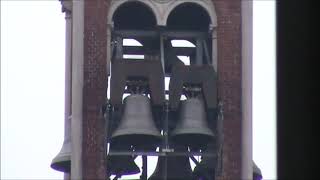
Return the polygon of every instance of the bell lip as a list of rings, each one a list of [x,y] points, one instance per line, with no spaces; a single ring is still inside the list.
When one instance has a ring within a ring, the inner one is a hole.
[[[137,147],[148,146],[150,146],[150,148],[161,143],[162,141],[162,136],[157,136],[142,134],[133,134],[129,135],[125,134],[127,135],[121,135],[113,137],[110,139],[110,143],[119,144],[124,144],[129,145],[129,144]],[[130,143],[127,143],[128,142]]]
[[[140,97],[138,98],[142,97],[147,100],[149,101],[147,102],[150,102],[150,98],[144,95],[140,94],[131,94],[127,96],[123,99],[123,101],[124,105],[127,100],[128,99],[133,98],[135,98]]]
[[[120,136],[129,136],[134,135],[132,136],[136,135],[147,136],[152,136],[156,138],[160,138],[162,137],[159,131],[157,130],[147,130],[143,132],[138,132],[133,129],[126,129],[126,132],[120,132],[123,131],[122,129],[119,133],[119,130],[117,130],[113,133],[111,138],[116,138]],[[156,131],[159,132],[157,133],[153,133]]]
[[[65,172],[71,172],[66,169],[70,169],[67,166],[71,165],[71,155],[67,153],[59,153],[52,161],[50,165],[51,168],[58,171]]]
[[[198,151],[201,149],[203,150],[210,142],[211,141],[215,140],[213,136],[205,134],[200,134],[182,133],[184,134],[179,134],[175,136],[171,136],[169,137],[174,143],[184,145],[189,147],[191,151]]]
[[[143,132],[139,132],[139,130],[133,129],[126,129],[125,132],[122,128],[121,132],[118,128],[112,135],[111,140],[109,141],[113,142],[117,142],[117,139],[123,139],[130,138],[139,139],[136,141],[140,141],[140,138],[146,137],[149,139],[154,139],[150,141],[154,141],[155,143],[159,143],[157,142],[162,141],[162,136],[158,130],[156,129],[147,129]],[[133,141],[135,141],[134,139]],[[140,136],[142,137],[139,137]]]
[[[178,139],[179,139],[183,136],[184,136],[183,140],[184,138],[186,141],[191,140],[187,138],[187,139],[184,137],[186,136],[190,136],[190,138],[192,138],[191,135],[192,136],[196,139],[200,139],[204,138],[212,140],[214,140],[215,136],[212,134],[210,133],[206,134],[208,133],[199,134],[199,132],[195,133],[190,132],[186,133],[172,134],[168,137],[173,140]]]
[[[203,131],[199,133],[199,131],[198,130],[194,128],[189,128],[191,129],[174,130],[171,134],[170,137],[175,137],[181,135],[198,135],[202,136],[200,135],[208,136],[212,138],[214,138],[216,136],[210,129],[206,129]]]
[[[70,172],[71,168],[71,161],[60,161],[58,162],[52,162],[50,166],[53,169],[57,171],[64,172]]]

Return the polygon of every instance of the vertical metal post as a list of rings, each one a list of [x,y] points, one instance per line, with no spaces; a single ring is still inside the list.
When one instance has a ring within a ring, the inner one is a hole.
[[[71,110],[72,114],[71,125],[71,147],[72,151],[71,156],[71,175],[70,179],[83,179],[83,159],[82,154],[83,128],[82,124],[83,118],[83,98],[84,76],[84,70],[83,66],[84,62],[84,12],[85,6],[84,0],[78,0],[76,1],[72,1],[72,64],[72,78],[71,83],[72,93],[72,99],[71,103],[72,107]]]
[[[218,111],[217,124],[216,129],[218,137],[217,138],[217,149],[216,153],[217,157],[216,168],[216,175],[221,175],[222,173],[223,159],[223,141],[224,137],[223,130],[223,102],[221,101],[219,101],[218,106]]]
[[[164,39],[163,36],[160,32],[160,56],[162,67],[164,73],[165,75],[164,57],[164,41],[163,43]]]
[[[142,173],[140,179],[143,180],[147,180],[147,157],[148,156],[144,155],[142,157]]]
[[[204,39],[203,44],[203,45],[205,56],[206,62],[210,65],[212,65],[212,61],[211,61],[208,49],[206,41]]]
[[[212,46],[211,61],[215,71],[216,71],[217,74],[218,72],[218,59],[217,61],[218,54],[217,45],[218,47],[217,42],[217,32],[215,27],[213,27],[212,35],[211,39],[212,37]]]
[[[195,64],[198,65],[202,65],[203,63],[203,59],[202,61],[203,57],[203,45],[202,43],[203,39],[199,38],[197,38],[196,43],[196,60]]]
[[[170,147],[169,146],[169,142],[168,137],[169,129],[168,125],[169,127],[169,103],[166,99],[165,103],[165,107],[164,111],[165,115],[164,122],[164,133],[163,131],[164,137],[164,141],[165,139],[164,143],[166,151],[168,151]],[[163,179],[166,180],[167,178],[167,166],[168,168],[167,159],[167,154],[164,159],[164,170]]]
[[[123,38],[119,36],[116,38],[117,43],[116,46],[116,58],[118,59],[122,59],[123,57]]]
[[[109,24],[108,23],[107,30],[107,46],[105,47],[107,47],[106,51],[107,49],[106,60],[107,72],[107,76],[110,76],[110,64],[113,57],[114,51],[114,44],[110,41],[112,41],[112,26]]]
[[[72,14],[70,10],[66,9],[65,10],[66,29],[66,33],[65,56],[65,102],[64,117],[65,121],[64,136],[64,141],[71,141],[71,109],[72,93],[71,89],[72,79],[71,73],[72,75]],[[70,180],[70,178],[71,174],[65,172],[64,175],[64,180]]]
[[[110,127],[111,111],[110,113],[111,109],[111,106],[109,102],[108,98],[106,98],[106,102],[104,106],[102,107],[102,111],[104,118],[105,122],[105,126],[106,132],[104,136],[105,141],[104,145],[105,153],[104,159],[107,161],[107,156],[109,151],[108,146],[109,139],[108,135],[110,132]],[[108,170],[109,172],[109,167],[106,165],[107,173],[105,173],[109,175]],[[108,163],[106,162],[107,165]],[[108,176],[107,178],[109,178]]]
[[[165,103],[164,112],[165,116],[164,121],[164,128],[163,126],[164,133],[163,131],[164,139],[164,145],[165,149],[168,149],[169,148],[168,135],[169,127],[168,129],[169,124],[168,119],[169,119],[168,115],[169,117],[169,103],[166,99]]]
[[[252,90],[253,86],[252,84],[253,78],[253,68],[252,70],[253,62],[252,52],[253,50],[253,17],[253,1],[247,1],[241,0],[241,27],[240,31],[242,32],[241,39],[242,39],[241,46],[242,51],[241,52],[241,84],[242,88],[241,95],[241,108],[242,113],[241,130],[242,139],[241,146],[241,179],[252,179],[252,159],[253,155],[252,148],[253,147],[252,140],[252,125],[252,108],[253,110],[252,102],[253,94]]]

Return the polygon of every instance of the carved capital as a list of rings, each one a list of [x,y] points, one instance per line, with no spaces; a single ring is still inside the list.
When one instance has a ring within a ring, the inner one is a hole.
[[[61,2],[62,8],[62,12],[71,13],[72,9],[72,0],[58,0]]]

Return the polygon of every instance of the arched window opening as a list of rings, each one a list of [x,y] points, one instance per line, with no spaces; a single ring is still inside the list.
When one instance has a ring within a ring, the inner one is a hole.
[[[211,21],[210,17],[206,10],[198,4],[192,3],[184,3],[174,8],[169,15],[167,21],[167,30],[176,32],[176,37],[174,36],[171,37],[172,39],[171,43],[176,52],[180,52],[176,56],[187,56],[182,58],[181,58],[185,65],[187,64],[192,65],[212,64],[212,41],[210,32],[209,28]],[[188,63],[185,62],[188,61]]]
[[[169,29],[178,30],[187,30],[204,31],[204,32],[208,31],[209,25],[211,21],[209,16],[207,12],[200,6],[194,3],[183,3],[175,8],[170,14],[167,21],[167,26]]]
[[[134,2],[129,2],[125,3],[119,7],[116,11],[113,16],[114,28],[117,30],[122,29],[137,29],[141,30],[142,29],[146,30],[149,29],[153,29],[156,25],[156,19],[152,11],[147,6],[142,3],[133,1]]]
[[[176,32],[177,36],[183,37],[185,38],[172,37],[173,40],[171,41],[172,45],[175,49],[181,49],[177,51],[184,54],[176,54],[179,56],[185,56],[183,61],[187,61],[186,58],[187,56],[189,58],[188,63],[183,62],[185,64],[194,65],[211,64],[212,60],[212,40],[210,34],[209,27],[211,22],[210,17],[206,10],[198,4],[192,3],[183,3],[172,10],[168,17],[167,22],[167,30]]]
[[[150,37],[146,31],[154,30],[156,26],[156,19],[154,14],[150,8],[146,5],[140,2],[136,1],[130,1],[120,5],[114,13],[112,17],[113,22],[112,39],[112,62],[114,59],[135,60],[144,59],[148,56],[154,55],[154,54],[159,47],[159,43],[156,42],[153,36]]]

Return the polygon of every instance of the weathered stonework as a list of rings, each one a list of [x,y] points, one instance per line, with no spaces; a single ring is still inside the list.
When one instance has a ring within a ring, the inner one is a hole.
[[[225,1],[217,0],[212,0],[216,7],[217,19],[217,25],[218,58],[218,96],[224,105],[224,133],[223,156],[223,167],[222,176],[218,179],[239,179],[241,176],[241,130],[242,113],[241,108],[241,74],[242,76],[241,67],[241,38],[242,34],[241,29],[241,0],[235,0],[233,1],[229,0]]]
[[[83,66],[84,70],[83,91],[83,138],[82,149],[83,147],[82,156],[83,160],[82,173],[83,179],[105,179],[106,174],[105,157],[105,121],[101,112],[101,108],[105,101],[107,85],[106,53],[107,19],[107,10],[109,6],[109,2],[104,0],[92,0],[88,1],[85,1],[84,10],[84,62]]]

